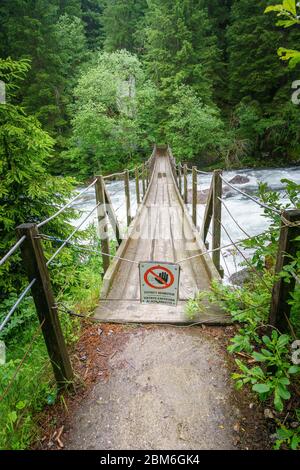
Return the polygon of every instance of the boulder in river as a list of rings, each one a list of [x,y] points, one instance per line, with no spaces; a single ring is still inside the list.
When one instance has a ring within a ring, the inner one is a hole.
[[[249,182],[250,181],[249,177],[248,177],[244,175],[235,175],[229,182],[232,184],[244,184]]]
[[[197,193],[197,203],[200,204],[204,204],[206,203],[209,192],[209,189],[205,189],[203,190],[198,190]],[[192,189],[188,190],[188,203],[192,203]]]
[[[197,191],[197,204],[206,204],[209,193],[209,188],[206,189]],[[223,197],[230,197],[234,195],[235,194],[234,190],[232,190],[227,186],[223,186],[223,190],[222,191]],[[188,203],[192,205],[192,191],[190,188],[188,191]]]

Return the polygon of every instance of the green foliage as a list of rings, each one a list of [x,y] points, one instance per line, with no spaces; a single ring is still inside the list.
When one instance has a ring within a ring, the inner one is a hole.
[[[40,433],[36,416],[45,406],[55,403],[57,399],[57,391],[51,367],[43,338],[41,334],[35,338],[38,322],[32,299],[28,297],[13,316],[1,335],[1,339],[5,341],[7,350],[7,361],[5,365],[0,367],[0,398],[5,397],[0,402],[0,449],[23,449],[28,447],[33,439],[37,439]],[[94,253],[81,252],[73,247],[67,247],[61,253],[51,268],[50,274],[60,312],[60,321],[67,344],[71,345],[77,341],[80,333],[81,325],[78,318],[70,316],[66,313],[65,307],[76,312],[89,316],[98,302],[101,285],[101,276],[103,272],[101,256]],[[87,237],[91,244],[97,243],[93,229],[88,229],[85,233],[81,233],[81,237]],[[30,347],[30,353],[22,365],[21,363],[24,354]],[[50,249],[49,243],[45,242],[45,253]]]
[[[176,101],[169,109],[169,118],[166,127],[166,135],[175,155],[183,155],[187,158],[191,159],[196,156],[199,156],[199,163],[202,163],[200,157],[208,161],[222,152],[222,148],[226,142],[223,124],[218,111],[215,107],[203,104],[201,100],[191,88],[183,85],[174,92],[174,97]]]
[[[290,70],[277,60],[275,52],[280,48],[284,40],[288,49],[292,49],[295,43],[299,42],[299,29],[287,33],[273,27],[272,17],[262,14],[267,2],[252,0],[233,1],[229,26],[227,30],[227,49],[229,57],[228,66],[228,97],[232,112],[231,119],[231,125],[238,138],[248,141],[247,153],[252,157],[247,159],[247,164],[251,163],[255,157],[261,163],[272,165],[276,160],[282,164],[288,160],[299,159],[299,113],[297,107],[291,103],[291,84],[297,77],[297,73]]]
[[[300,425],[292,429],[287,428],[284,424],[280,424],[280,426],[277,430],[276,435],[277,433],[277,439],[274,448],[277,450],[284,446],[293,450],[299,450],[300,446]],[[299,423],[300,419],[300,409],[295,409],[295,418]]]
[[[269,6],[265,9],[265,13],[273,12],[277,12],[277,17],[284,18],[277,21],[276,25],[286,28],[300,24],[299,16],[297,14],[297,10],[298,4],[296,4],[296,0],[284,0],[282,4],[280,4]],[[298,63],[300,63],[300,52],[296,50],[280,47],[278,50],[278,54],[281,60],[288,62],[290,70],[291,69],[295,68]]]
[[[138,32],[142,25],[143,19],[147,5],[147,0],[104,0],[104,7],[101,20],[105,34],[104,49],[109,52],[113,52],[117,50],[125,49],[131,52],[137,52],[140,50],[141,46],[138,39]]]
[[[240,388],[249,382],[252,386],[252,390],[257,393],[262,401],[272,397],[274,405],[276,411],[282,412],[284,408],[284,400],[288,400],[292,397],[289,390],[290,380],[290,376],[300,372],[300,367],[291,364],[288,346],[291,340],[290,335],[280,335],[273,329],[271,337],[265,335],[262,338],[263,346],[258,352],[254,351],[252,354],[253,359],[264,364],[264,370],[258,366],[249,368],[239,360],[235,360],[242,373],[234,373],[232,377],[236,382],[236,387]]]
[[[137,150],[138,146],[142,148],[150,148],[149,137],[144,134],[149,133],[150,139],[152,132],[150,127],[153,104],[153,96],[156,92],[152,84],[146,81],[141,65],[137,57],[124,50],[113,53],[101,53],[95,57],[88,71],[83,73],[75,90],[76,101],[73,107],[73,134],[72,141],[73,145],[69,153],[69,157],[73,165],[82,177],[87,177],[96,172],[103,172],[116,170],[127,163]],[[145,124],[148,119],[145,130],[141,127]]]
[[[216,39],[212,33],[211,25],[203,2],[198,0],[181,1],[159,0],[154,0],[148,3],[150,4],[145,16],[145,25],[142,32],[145,51],[145,61],[148,74],[158,87],[160,92],[159,99],[157,103],[158,123],[160,140],[168,139],[167,130],[169,123],[172,119],[168,112],[172,106],[177,104],[177,94],[182,85],[186,85],[194,91],[197,98],[206,105],[212,105],[212,98],[214,78],[219,76],[215,72],[219,52],[216,45]]]
[[[9,57],[5,59],[0,58],[0,76],[1,80],[5,83],[6,88],[6,92],[12,97],[13,96],[13,92],[19,88],[18,83],[23,80],[27,73],[30,68],[30,62],[27,58],[19,61],[14,61]]]
[[[47,169],[52,153],[53,140],[42,128],[36,118],[25,113],[23,108],[12,103],[11,89],[15,94],[19,83],[28,67],[27,62],[18,63],[9,59],[0,63],[0,77],[6,80],[8,92],[7,104],[0,104],[0,228],[1,232],[0,257],[4,255],[15,241],[15,227],[24,222],[38,222],[52,215],[66,200],[71,194],[73,180],[50,176]],[[0,336],[7,346],[7,362],[0,370],[1,375],[0,396],[4,397],[0,404],[0,449],[12,449],[26,448],[35,430],[33,414],[42,408],[51,389],[52,374],[50,367],[46,372],[47,356],[43,340],[38,338],[33,351],[29,351],[25,361],[24,354],[30,346],[37,327],[37,317],[31,298],[27,297],[13,316]],[[19,250],[1,267],[0,288],[1,292],[0,315],[1,323],[28,281],[21,263]],[[60,280],[64,276],[65,282],[69,275],[71,263],[79,263],[81,267],[86,267],[84,273],[79,267],[77,271],[77,285],[85,279],[85,285],[89,290],[81,293],[83,303],[95,288],[95,264],[90,265],[77,255],[76,259],[65,252],[65,264],[60,266]],[[73,211],[67,211],[63,217],[59,217],[47,225],[48,233],[62,238],[70,232],[68,217],[74,216]],[[70,319],[62,322],[67,336],[71,337]],[[53,246],[49,242],[46,254],[53,251]]]
[[[26,448],[30,444],[30,440],[36,435],[37,429],[33,417],[33,413],[39,411],[46,405],[48,395],[53,392],[53,378],[49,361],[47,355],[42,337],[37,338],[30,351],[30,354],[24,364],[21,363],[22,357],[30,342],[29,333],[33,334],[37,326],[35,321],[35,328],[27,329],[25,333],[19,338],[20,342],[18,347],[8,345],[8,359],[5,365],[0,366],[1,377],[0,392],[2,399],[0,403],[0,450],[18,450]],[[15,373],[18,367],[20,372]]]
[[[21,107],[10,103],[10,94],[7,103],[0,105],[0,225],[1,234],[0,256],[6,252],[15,243],[15,228],[23,222],[38,222],[54,213],[61,204],[70,196],[73,183],[72,179],[64,179],[51,176],[46,170],[52,155],[53,140],[41,127],[40,123],[32,116],[28,116]],[[1,274],[0,283],[2,297],[7,293],[12,293],[18,291],[23,283],[23,278],[21,271],[19,254],[17,253],[0,270]],[[20,67],[24,66],[9,60],[7,65],[3,59],[0,64],[0,77],[8,78],[6,69],[10,68],[10,75],[11,81],[7,83],[14,89],[19,79]],[[60,218],[49,225],[49,229],[62,236],[67,233],[68,228],[63,228],[62,219]],[[12,273],[8,278],[2,276],[6,273]]]
[[[80,0],[61,2],[57,0],[41,0],[37,1],[27,0],[21,0],[14,2],[3,0],[0,7],[0,57],[11,57],[15,60],[26,59],[30,60],[31,68],[25,80],[21,84],[19,92],[16,96],[15,102],[22,105],[28,113],[37,117],[44,127],[56,140],[55,144],[57,153],[66,146],[66,139],[68,135],[70,126],[70,117],[67,112],[67,108],[72,96],[72,90],[78,74],[79,67],[86,59],[86,41],[84,27],[82,20],[81,4]],[[59,173],[61,162],[52,159],[53,169]]]
[[[205,310],[206,306],[203,302],[208,301],[210,301],[211,297],[209,292],[204,291],[202,292],[197,292],[194,298],[193,299],[189,299],[185,306],[185,313],[188,319],[190,320],[194,320],[197,315],[201,312]]]
[[[240,389],[246,385],[250,385],[253,392],[257,394],[262,401],[267,401],[269,406],[273,406],[278,428],[275,448],[288,447],[295,449],[299,449],[299,427],[289,428],[286,422],[281,420],[285,415],[286,404],[289,400],[289,412],[295,414],[295,420],[299,421],[299,410],[292,410],[294,389],[299,386],[300,366],[293,364],[291,345],[293,337],[289,334],[282,334],[273,328],[270,334],[266,334],[270,329],[268,322],[272,288],[277,277],[274,272],[275,262],[277,254],[279,228],[281,224],[280,216],[266,208],[264,215],[270,222],[270,230],[264,234],[244,242],[244,248],[254,250],[247,263],[249,270],[248,276],[242,287],[235,287],[213,282],[211,292],[204,292],[189,301],[186,306],[186,314],[191,320],[201,309],[201,303],[204,297],[211,302],[218,303],[221,308],[230,313],[234,322],[240,324],[238,331],[231,340],[227,350],[232,354],[236,354],[245,358],[244,360],[236,359],[237,371],[232,376],[236,383],[236,387]],[[261,201],[282,211],[287,208],[300,207],[300,187],[297,183],[283,178],[285,186],[285,191],[289,201],[284,207],[281,205],[279,193],[269,190],[266,184],[261,184],[259,190]],[[292,309],[290,320],[293,333],[299,337],[300,331],[300,286],[296,282],[295,290],[291,293],[290,302]],[[288,283],[300,277],[300,242],[299,248],[279,275]],[[250,367],[247,362],[256,364]]]
[[[103,0],[81,0],[82,17],[85,27],[85,34],[87,43],[89,50],[93,51],[98,49],[102,46],[104,33],[103,32],[102,20],[103,6]]]

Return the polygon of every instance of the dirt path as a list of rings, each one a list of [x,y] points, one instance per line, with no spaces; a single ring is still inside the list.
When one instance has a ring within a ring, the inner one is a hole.
[[[264,421],[256,404],[250,403],[245,393],[239,394],[233,390],[226,350],[223,343],[226,337],[225,330],[221,328],[201,328],[143,327],[133,328],[119,327],[119,330],[107,330],[93,337],[93,348],[98,347],[100,358],[104,358],[105,345],[110,345],[108,365],[109,373],[98,372],[97,382],[87,395],[75,409],[65,428],[64,443],[66,449],[179,449],[183,450],[202,449],[255,449],[266,448],[266,431],[264,427]]]

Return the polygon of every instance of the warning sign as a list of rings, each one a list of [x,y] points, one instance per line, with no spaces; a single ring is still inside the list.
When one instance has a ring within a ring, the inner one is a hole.
[[[163,262],[139,262],[140,283],[141,303],[156,303],[170,305],[177,305],[179,288],[179,280],[180,268],[178,264]]]

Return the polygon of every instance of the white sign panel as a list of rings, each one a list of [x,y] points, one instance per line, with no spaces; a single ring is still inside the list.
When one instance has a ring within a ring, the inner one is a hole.
[[[150,303],[172,305],[177,305],[179,290],[180,266],[177,264],[165,262],[148,261],[139,263],[140,285],[140,294],[141,302],[145,304]]]

